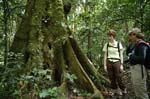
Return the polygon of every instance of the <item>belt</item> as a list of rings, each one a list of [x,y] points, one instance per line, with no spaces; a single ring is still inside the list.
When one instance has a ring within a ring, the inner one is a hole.
[[[109,63],[115,63],[120,61],[121,60],[115,61],[108,60]]]

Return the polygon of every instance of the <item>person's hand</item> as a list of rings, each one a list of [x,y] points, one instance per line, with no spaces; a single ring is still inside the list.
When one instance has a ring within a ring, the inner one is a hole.
[[[107,66],[104,66],[104,71],[107,72]]]
[[[129,53],[128,56],[129,56],[133,53]]]
[[[124,70],[123,71],[124,67],[123,69],[123,64],[121,64],[120,69],[122,73]]]

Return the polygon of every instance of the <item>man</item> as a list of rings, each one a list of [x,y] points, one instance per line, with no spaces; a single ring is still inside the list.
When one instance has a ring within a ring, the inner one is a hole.
[[[144,63],[146,56],[147,46],[144,44],[140,44],[138,47],[137,43],[138,45],[138,42],[143,41],[143,39],[144,35],[142,34],[140,29],[138,28],[134,28],[129,32],[128,36],[129,34],[129,39],[133,42],[135,42],[135,46],[132,51],[131,50],[129,54],[128,52],[129,58],[130,67],[131,73],[131,78],[133,86],[134,91],[136,96],[136,99],[149,99],[147,92],[146,83],[146,79],[147,75],[146,73],[146,69],[144,65]]]

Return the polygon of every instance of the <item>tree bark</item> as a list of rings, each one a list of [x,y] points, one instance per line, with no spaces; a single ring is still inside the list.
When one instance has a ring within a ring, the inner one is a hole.
[[[76,85],[80,85],[77,87],[86,90],[93,93],[93,95],[89,98],[99,97],[97,98],[103,99],[103,96],[100,91],[97,87],[101,88],[100,81],[104,80],[108,81],[98,72],[94,66],[89,60],[83,53],[74,39],[70,38],[69,37],[68,31],[70,32],[66,23],[66,21],[64,13],[63,1],[61,0],[28,0],[28,2],[25,15],[19,28],[16,34],[13,42],[11,47],[11,51],[19,53],[20,52],[24,54],[24,61],[25,66],[22,73],[26,74],[31,73],[32,69],[32,68],[37,67],[49,69],[52,70],[52,74],[53,80],[57,83],[59,90],[60,95],[59,93],[58,99],[66,99],[69,89],[68,83],[66,78],[66,74],[68,70],[66,70],[66,66],[69,68],[69,71],[77,76]],[[99,84],[98,85],[100,86],[96,86],[90,77],[90,76],[94,76],[97,80]],[[29,89],[32,90],[32,88]]]

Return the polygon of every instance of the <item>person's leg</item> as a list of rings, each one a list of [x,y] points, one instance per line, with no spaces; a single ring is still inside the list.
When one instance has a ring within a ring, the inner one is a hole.
[[[126,93],[126,88],[124,83],[123,82],[122,77],[123,79],[123,74],[120,69],[120,64],[121,66],[120,62],[116,62],[114,65],[115,69],[114,70],[115,76],[119,87],[124,94]]]
[[[142,77],[142,72],[141,65],[134,65],[136,66],[131,66],[130,70],[131,68],[131,78],[132,82],[136,97],[139,99],[150,99],[148,97],[146,85],[146,72],[144,67],[143,70],[144,77]]]
[[[116,80],[114,76],[114,72],[113,69],[114,71],[112,64],[110,63],[107,64],[107,69],[110,82],[111,82],[110,87],[111,88],[110,93],[110,95],[112,98],[117,91],[117,85]]]
[[[148,95],[150,98],[150,71],[148,69],[147,71],[147,89]]]
[[[115,77],[114,73],[114,69],[113,64],[108,62],[107,67],[108,74],[110,82],[111,82],[111,86],[109,86],[113,89],[117,89],[116,77]]]

